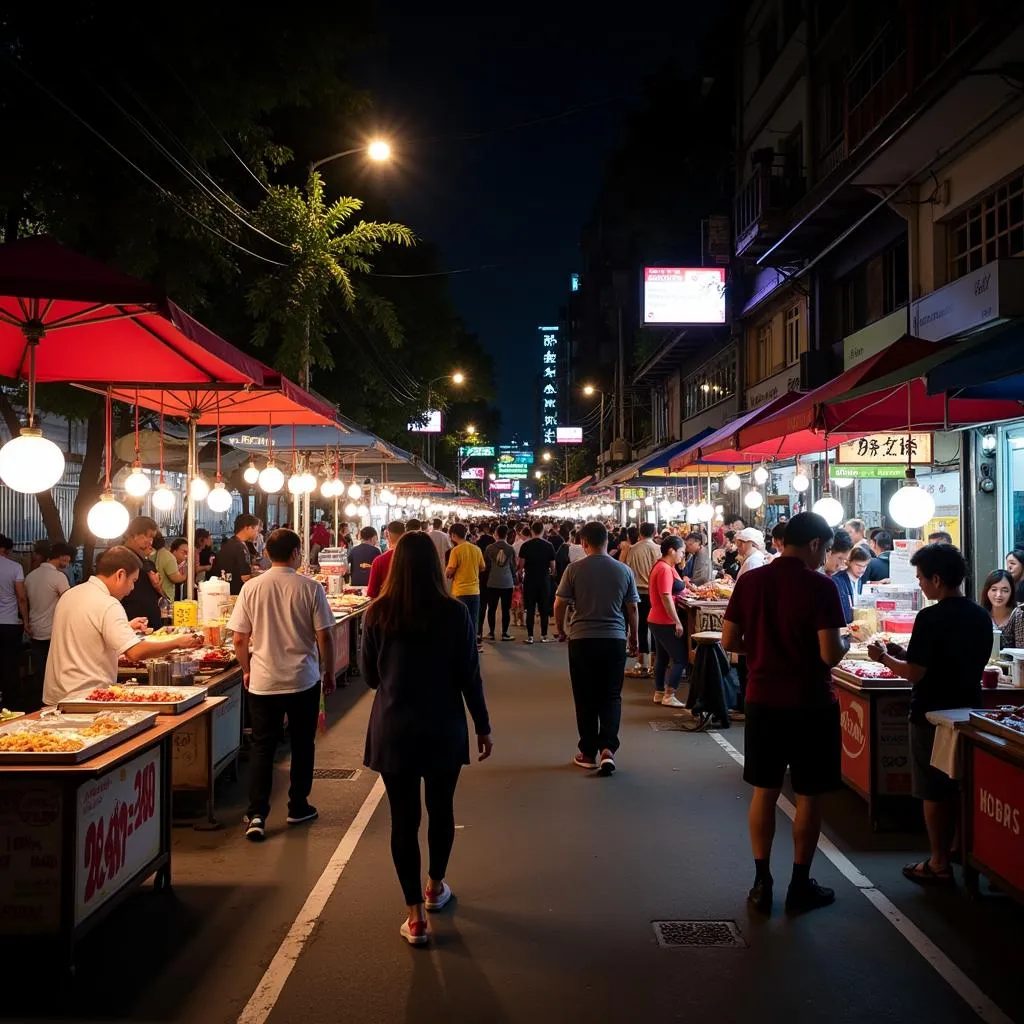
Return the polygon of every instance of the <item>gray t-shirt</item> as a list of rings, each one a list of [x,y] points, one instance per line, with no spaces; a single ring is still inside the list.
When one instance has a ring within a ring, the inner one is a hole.
[[[632,571],[625,565],[606,554],[588,556],[568,565],[558,587],[557,596],[574,604],[574,613],[569,629],[571,639],[626,639],[625,605],[639,603],[639,596]]]
[[[489,569],[486,586],[491,589],[513,589],[515,584],[514,568],[516,564],[516,553],[513,547],[505,541],[499,540],[489,545],[484,553],[486,563]]]

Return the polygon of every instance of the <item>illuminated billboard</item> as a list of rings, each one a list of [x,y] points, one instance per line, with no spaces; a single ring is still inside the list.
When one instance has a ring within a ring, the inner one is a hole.
[[[556,443],[560,445],[579,444],[583,443],[583,427],[557,427],[556,432]]]
[[[463,469],[461,473],[461,480],[483,480],[485,475],[484,467],[469,467]]]
[[[425,413],[425,417],[423,422],[413,422],[408,425],[409,432],[430,433],[435,433],[440,434],[442,431],[442,418],[440,410],[433,410]]]
[[[724,325],[726,320],[725,267],[645,267],[643,287],[643,323],[650,325]]]

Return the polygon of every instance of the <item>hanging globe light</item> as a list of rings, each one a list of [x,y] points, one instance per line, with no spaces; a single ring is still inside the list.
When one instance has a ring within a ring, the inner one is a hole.
[[[223,513],[230,509],[233,501],[231,493],[222,481],[218,480],[210,492],[207,498],[208,507],[213,511],[219,513]]]
[[[307,469],[300,476],[303,494],[311,494],[317,489],[317,481],[316,476]]]
[[[798,458],[796,465],[796,471],[791,482],[793,490],[798,493],[804,493],[809,487],[810,481],[803,468],[803,465]]]
[[[641,506],[641,502],[638,500],[633,500],[632,505],[633,510],[638,510]]]
[[[832,477],[830,481],[832,487],[844,488],[853,482],[853,477]]]
[[[153,506],[159,510],[166,511],[173,509],[176,503],[176,498],[174,493],[165,483],[161,483],[154,489],[151,499]]]
[[[385,487],[381,491],[379,497],[381,504],[389,506],[393,504],[394,498],[389,488]]]
[[[301,473],[294,473],[289,476],[287,483],[288,491],[294,496],[304,494],[304,484]]]
[[[320,493],[323,498],[328,499],[334,497],[333,480],[327,477],[320,485]]]
[[[644,500],[644,505],[649,508],[653,507],[655,502],[653,497],[648,496]]]
[[[744,497],[744,504],[748,509],[755,510],[761,507],[765,501],[760,491],[752,488]]]
[[[737,491],[741,485],[741,480],[738,474],[733,471],[726,475],[723,481],[725,488],[730,491]]]
[[[698,504],[696,508],[697,517],[697,521],[701,522],[705,522],[711,519],[714,513],[714,508],[710,503],[705,500]]]
[[[124,482],[124,488],[127,494],[133,497],[141,498],[150,490],[151,482],[148,476],[145,472],[140,462],[137,459],[132,465],[131,469]]]
[[[610,504],[605,504],[602,508],[602,514],[606,516],[611,516],[614,512],[614,507]]]
[[[834,527],[843,521],[845,513],[842,503],[832,496],[827,489],[821,498],[813,504],[812,511],[822,517],[830,527]]]
[[[209,493],[210,489],[208,482],[201,476],[195,476],[190,483],[189,491],[190,499],[194,501],[202,501],[206,499]]]
[[[767,481],[769,477],[769,472],[763,464],[755,468],[753,472],[753,479],[758,486],[763,486]]]
[[[889,514],[897,524],[905,528],[920,528],[934,516],[935,508],[934,498],[920,487],[916,479],[916,472],[912,467],[908,467],[904,484],[891,498],[889,504]]]
[[[628,512],[629,518],[636,518],[638,514],[638,510],[635,508],[630,508]]]
[[[259,473],[258,480],[259,485],[264,492],[269,493],[276,493],[280,491],[284,484],[284,474],[272,461]]]
[[[698,520],[697,504],[691,504],[686,507],[685,517],[687,522],[697,522]]]
[[[668,499],[664,499],[659,504],[658,508],[659,510],[659,514],[664,518],[668,518],[671,514],[672,504]]]
[[[21,493],[38,493],[51,489],[63,476],[65,465],[65,458],[58,446],[43,436],[41,429],[25,427],[0,449],[0,478],[10,488]]]
[[[671,514],[673,518],[677,518],[681,516],[685,509],[683,502],[676,500],[672,502]]]
[[[362,488],[354,479],[347,489],[347,493],[350,498],[357,501],[362,495]]]
[[[351,518],[356,515],[358,510],[356,505],[350,501],[344,508],[344,512],[345,516]]]
[[[408,503],[408,499],[404,496],[398,496],[396,503],[398,507],[402,508],[406,507]]]
[[[109,490],[102,493],[99,500],[89,511],[87,517],[87,524],[93,535],[99,539],[111,539],[122,536],[129,525],[130,517],[129,511],[123,504],[116,500],[113,493]]]
[[[357,512],[360,518],[367,518],[370,513],[369,507],[363,503],[358,506]]]
[[[250,461],[243,473],[243,478],[246,483],[250,485],[255,485],[258,481],[261,473],[251,458]]]

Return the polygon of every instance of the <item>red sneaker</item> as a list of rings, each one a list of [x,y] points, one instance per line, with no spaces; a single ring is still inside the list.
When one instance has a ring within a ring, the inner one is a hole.
[[[584,769],[593,770],[599,768],[596,759],[588,757],[581,753],[577,753],[574,758],[572,763],[576,766]]]
[[[418,920],[412,921],[407,919],[402,925],[400,931],[401,936],[411,945],[426,945],[429,941],[429,932],[427,922]]]

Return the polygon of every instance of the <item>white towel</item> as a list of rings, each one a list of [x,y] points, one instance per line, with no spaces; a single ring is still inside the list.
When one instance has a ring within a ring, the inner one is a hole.
[[[930,712],[925,716],[936,728],[931,756],[930,764],[954,779],[960,779],[962,775],[962,766],[960,754],[959,733],[956,727],[958,723],[965,723],[969,721],[970,708]]]

